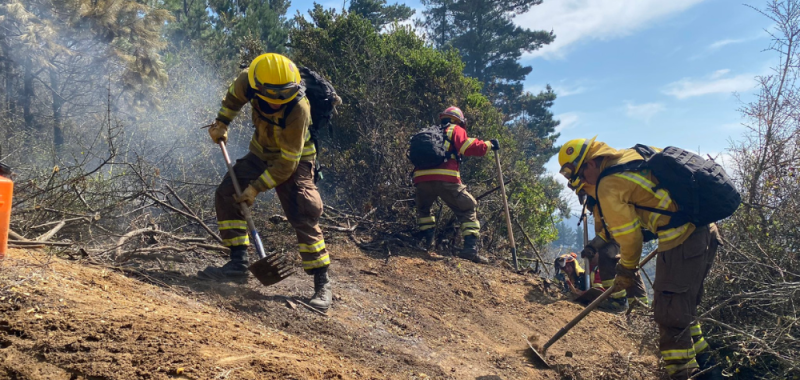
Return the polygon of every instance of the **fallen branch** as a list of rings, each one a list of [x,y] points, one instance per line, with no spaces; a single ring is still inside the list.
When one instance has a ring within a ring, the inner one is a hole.
[[[19,241],[28,241],[30,240],[21,235],[9,229],[8,233],[9,237],[10,237]]]
[[[66,247],[73,246],[75,243],[67,242],[45,242],[35,241],[23,240],[25,241],[17,240],[8,240],[8,243],[11,244],[23,246],[27,247],[34,246],[44,245],[45,246],[53,246]]]
[[[329,229],[334,231],[343,232],[354,232],[355,230],[358,226],[358,224],[356,224],[349,228],[342,227],[336,226],[324,225],[320,225],[321,228],[325,229]]]
[[[48,240],[51,238],[60,230],[66,225],[66,221],[61,220],[55,227],[52,228],[52,229],[36,238],[35,240],[39,242],[43,242]]]
[[[10,248],[19,248],[34,249],[43,248],[46,246],[43,244],[19,244],[9,243],[8,246]]]
[[[205,239],[194,237],[189,237],[177,236],[165,231],[150,229],[152,228],[144,228],[131,231],[123,235],[119,238],[115,247],[116,252],[115,255],[115,261],[123,261],[128,258],[130,252],[123,252],[122,247],[129,239],[139,235],[150,234],[157,234],[166,236],[177,241],[187,243],[202,241]],[[217,250],[221,250],[220,247],[203,244],[192,244],[195,246]],[[195,249],[191,247],[186,250]]]
[[[61,221],[54,221],[45,223],[35,226],[30,227],[29,229],[37,229],[54,225],[56,225],[62,222],[68,223],[69,222],[81,220],[86,220],[86,218],[80,217],[73,217],[75,218],[71,218],[65,219]]]
[[[190,214],[182,210],[178,209],[171,205],[167,203],[162,201],[156,197],[152,196],[151,194],[145,193],[144,195],[160,205],[193,220],[199,224],[218,242],[221,243],[223,242],[221,238],[208,227],[200,218],[195,215]]]

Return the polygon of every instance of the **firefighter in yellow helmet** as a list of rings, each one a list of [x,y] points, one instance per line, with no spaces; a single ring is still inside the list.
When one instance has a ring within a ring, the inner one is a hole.
[[[596,203],[593,209],[598,238],[584,249],[583,255],[598,251],[606,242],[618,244],[620,258],[616,268],[615,285],[629,290],[635,283],[644,240],[643,228],[657,235],[659,241],[653,304],[655,320],[659,327],[659,346],[666,369],[672,379],[687,379],[701,369],[712,368],[714,364],[696,318],[696,309],[701,299],[704,280],[712,265],[720,239],[715,224],[696,226],[689,222],[678,226],[669,226],[670,216],[654,210],[676,211],[678,207],[665,189],[657,187],[658,181],[649,170],[624,171],[600,177],[605,169],[643,158],[633,149],[615,149],[593,138],[571,140],[562,146],[558,155],[560,173],[567,178],[570,188],[586,192]],[[698,379],[718,379],[721,375],[718,370],[710,370]],[[649,208],[652,212],[639,207]]]
[[[230,261],[220,268],[209,267],[199,273],[203,278],[247,280],[247,249],[249,242],[246,223],[237,203],[244,202],[251,206],[259,193],[275,189],[288,220],[295,229],[303,268],[309,274],[313,275],[315,292],[309,304],[326,311],[332,302],[332,292],[327,270],[331,260],[318,222],[323,210],[323,204],[314,181],[314,161],[316,157],[316,148],[310,137],[309,127],[312,122],[309,101],[304,97],[299,70],[291,60],[279,54],[269,53],[256,57],[247,69],[243,70],[227,89],[215,122],[208,131],[214,142],[227,141],[228,125],[238,114],[245,104],[250,103],[255,131],[249,145],[250,152],[236,162],[234,169],[241,187],[245,188],[241,199],[236,199],[231,177],[226,175],[216,191],[215,204],[220,233],[224,245],[231,249]]]

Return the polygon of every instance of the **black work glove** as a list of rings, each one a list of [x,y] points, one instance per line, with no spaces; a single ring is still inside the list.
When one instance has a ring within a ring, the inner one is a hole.
[[[613,283],[621,289],[627,289],[634,285],[637,271],[638,271],[638,268],[627,268],[623,266],[618,262],[615,268],[616,275]]]
[[[596,254],[605,246],[608,244],[601,237],[596,235],[593,239],[591,239],[581,252],[581,258],[592,258]]]
[[[494,151],[498,151],[500,148],[499,141],[496,139],[491,139],[490,142],[492,146],[491,149]]]
[[[589,258],[587,259],[592,259],[597,252],[597,251],[594,247],[590,245],[586,245],[580,253],[580,257],[584,259]]]

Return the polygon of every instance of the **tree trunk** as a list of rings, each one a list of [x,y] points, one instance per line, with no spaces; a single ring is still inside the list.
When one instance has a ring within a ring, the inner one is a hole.
[[[31,110],[34,95],[33,74],[32,62],[28,59],[25,64],[23,82],[22,102],[23,110],[23,114],[26,127],[31,131],[34,127],[34,121],[32,109]]]
[[[57,154],[60,153],[64,143],[63,134],[63,121],[62,114],[63,98],[59,95],[60,87],[60,79],[56,70],[57,69],[49,69],[50,85],[52,92],[53,131],[53,142]]]

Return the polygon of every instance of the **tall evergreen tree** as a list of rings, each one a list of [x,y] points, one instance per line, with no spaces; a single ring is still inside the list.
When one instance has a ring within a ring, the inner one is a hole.
[[[542,0],[520,0],[516,1],[492,0],[424,0],[423,4],[428,8],[423,12],[426,18],[421,24],[427,29],[435,45],[440,48],[451,46],[458,49],[465,64],[465,74],[478,79],[485,83],[496,81],[505,82],[522,81],[531,70],[531,66],[523,66],[518,62],[523,53],[533,51],[553,41],[555,36],[552,32],[531,30],[517,26],[512,22],[515,16],[529,11],[531,7],[542,3]]]
[[[242,45],[250,45],[254,42],[261,44],[261,52],[268,52],[285,53],[288,39],[289,23],[286,17],[286,13],[290,4],[289,0],[209,0],[209,8],[213,11],[211,20],[215,32],[203,42],[208,58],[213,58],[223,65],[229,66],[233,62],[240,63]]]
[[[416,11],[406,5],[396,3],[388,6],[386,0],[351,0],[349,8],[349,12],[357,14],[370,21],[377,30],[382,30],[388,24],[395,22],[405,21],[415,14]]]

